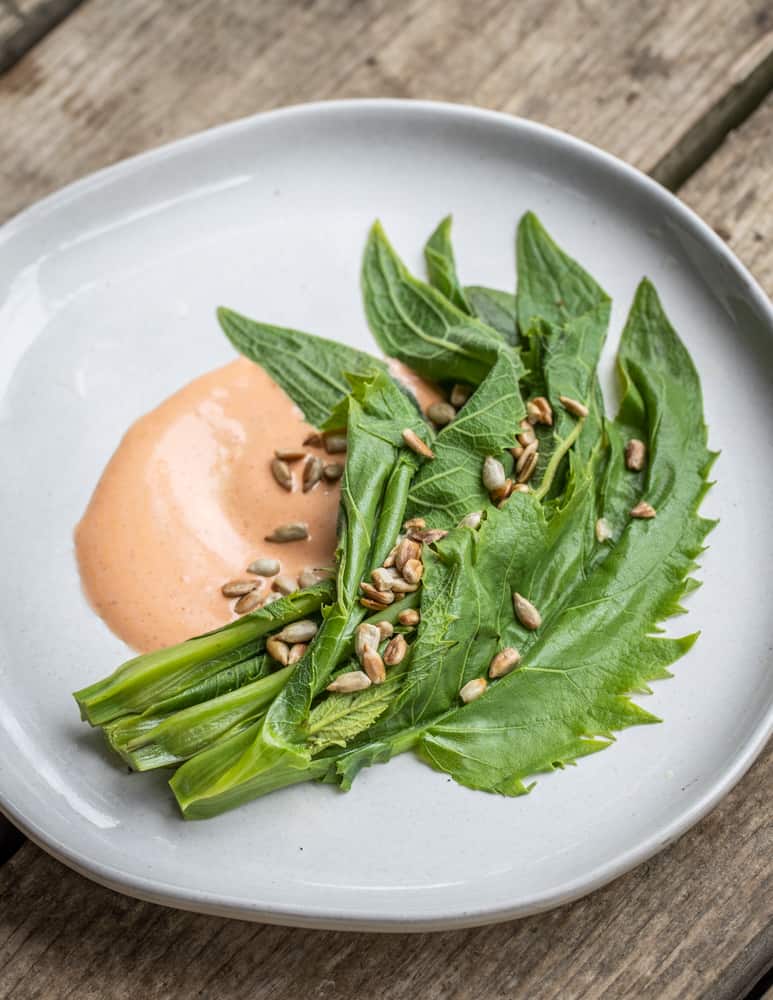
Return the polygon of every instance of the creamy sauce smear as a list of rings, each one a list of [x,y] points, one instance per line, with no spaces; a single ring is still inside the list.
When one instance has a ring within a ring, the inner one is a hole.
[[[322,481],[307,494],[301,492],[302,461],[291,464],[297,485],[291,494],[278,485],[269,472],[275,448],[299,448],[312,430],[293,403],[259,366],[241,358],[195,380],[131,425],[108,464],[75,532],[76,553],[84,591],[94,609],[116,635],[140,652],[151,651],[217,627],[237,616],[219,590],[226,580],[248,577],[245,567],[260,555],[279,559],[283,573],[296,577],[303,568],[333,565],[339,486]],[[412,389],[423,408],[440,398],[436,388],[392,360],[389,369]],[[310,539],[282,544],[263,540],[277,525],[295,520],[309,523]],[[345,460],[345,455],[328,456],[320,449],[304,448],[328,461]],[[272,581],[262,584],[267,596]]]

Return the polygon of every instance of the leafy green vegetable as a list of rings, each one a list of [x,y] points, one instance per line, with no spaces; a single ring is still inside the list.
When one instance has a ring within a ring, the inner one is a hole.
[[[469,315],[473,314],[457,275],[451,236],[452,217],[449,215],[441,221],[425,245],[424,252],[430,284],[440,292],[456,307]]]
[[[514,347],[518,344],[517,326],[516,296],[508,292],[482,286],[465,286],[464,291],[465,299],[472,314],[488,326],[500,333],[507,343]]]
[[[362,285],[366,315],[373,335],[386,354],[397,358],[427,378],[464,381],[476,385],[482,381],[495,362],[502,345],[501,337],[478,320],[467,315],[433,287],[413,277],[390,245],[380,225],[376,223],[371,230],[365,250],[362,273]]]

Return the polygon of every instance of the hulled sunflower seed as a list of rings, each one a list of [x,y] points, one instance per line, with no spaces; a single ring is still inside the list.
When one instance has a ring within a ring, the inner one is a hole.
[[[367,622],[363,622],[357,628],[355,632],[355,654],[360,661],[366,649],[377,649],[382,637],[381,632],[378,626]]]
[[[475,511],[464,516],[459,522],[457,526],[470,528],[474,530],[479,527],[482,519],[482,511]]]
[[[313,432],[306,437],[303,441],[303,446],[314,447],[321,447],[323,444],[323,439],[322,435],[316,432]]]
[[[272,589],[277,592],[283,595],[287,595],[293,593],[298,590],[298,582],[294,577],[284,574],[275,577],[272,582]]]
[[[407,643],[403,635],[399,634],[391,638],[384,651],[383,657],[383,661],[386,666],[395,666],[402,662],[406,654],[408,648]]]
[[[422,562],[417,559],[410,559],[405,564],[403,568],[403,576],[406,581],[411,584],[417,584],[422,578],[424,568]]]
[[[281,599],[283,595],[276,592],[271,592],[265,599],[263,603],[264,607],[273,603]]]
[[[535,430],[527,418],[520,421],[519,427],[520,429],[517,435],[517,440],[519,444],[525,448],[528,445],[537,440]]]
[[[338,676],[335,680],[328,684],[326,690],[332,693],[340,693],[345,694],[352,693],[364,690],[371,686],[370,678],[363,671],[350,671]]]
[[[450,395],[450,401],[451,405],[458,409],[462,407],[466,403],[473,391],[473,387],[466,384],[458,383],[453,385]]]
[[[417,583],[411,583],[401,577],[394,581],[391,589],[394,594],[403,594],[412,593],[418,590],[419,584]]]
[[[406,532],[417,530],[422,530],[426,528],[426,520],[422,517],[414,517],[405,521],[403,525],[403,530]]]
[[[275,449],[275,457],[280,460],[291,463],[299,460],[305,457],[306,453],[305,451],[297,449]]]
[[[579,418],[584,418],[588,416],[589,412],[588,407],[582,403],[570,397],[564,396],[559,396],[559,400],[566,410],[573,415]]]
[[[429,406],[426,412],[429,419],[437,426],[442,427],[451,423],[454,419],[456,415],[456,410],[452,404],[444,402],[435,402]]]
[[[513,594],[513,603],[516,616],[522,625],[529,630],[535,630],[540,627],[542,621],[540,613],[532,603],[517,592]]]
[[[362,665],[365,672],[373,684],[381,684],[386,678],[386,670],[381,656],[376,650],[368,648],[364,652],[362,658]]]
[[[521,658],[520,653],[515,647],[506,647],[496,654],[490,662],[488,674],[489,678],[494,679],[504,676],[517,667]]]
[[[406,428],[402,430],[402,438],[407,447],[416,453],[428,459],[434,459],[435,455],[429,446],[410,428]]]
[[[522,445],[518,444],[510,449],[510,451],[514,459],[518,460],[521,456],[523,454],[524,448]]]
[[[268,558],[258,558],[251,563],[247,568],[247,572],[249,572],[259,576],[268,577],[274,576],[280,572],[280,561]]]
[[[495,504],[500,504],[507,500],[512,493],[514,488],[513,479],[507,478],[502,486],[492,491],[491,490],[490,498]]]
[[[517,476],[517,480],[519,484],[526,484],[533,474],[536,468],[538,460],[538,453],[535,451],[529,455]]]
[[[644,501],[640,501],[630,512],[630,516],[639,519],[650,519],[656,517],[656,510],[648,503]]]
[[[492,456],[486,456],[482,469],[482,483],[487,492],[491,493],[494,490],[503,486],[506,480],[505,471],[502,462]]]
[[[253,591],[259,586],[258,581],[253,580],[235,579],[224,584],[221,589],[223,596],[228,597],[241,597]]]
[[[325,449],[328,454],[333,454],[346,452],[347,448],[347,438],[345,434],[339,433],[330,433],[324,435],[324,445]]]
[[[420,559],[422,548],[421,543],[411,538],[405,538],[400,542],[395,558],[395,565],[398,572],[402,574],[404,567],[408,561],[415,559]]]
[[[342,477],[345,470],[344,464],[339,462],[326,463],[323,468],[323,475],[326,481],[330,482],[334,482],[338,480]]]
[[[318,629],[318,625],[315,621],[308,619],[303,619],[291,623],[284,627],[275,637],[291,645],[298,643],[305,643],[310,641],[317,633]]]
[[[294,478],[287,463],[280,459],[274,458],[271,463],[271,471],[276,482],[283,488],[288,491],[292,491],[294,487]]]
[[[359,602],[361,606],[370,610],[378,612],[383,612],[385,607],[383,603],[378,602],[366,597],[362,597]]]
[[[378,591],[391,591],[393,588],[393,584],[398,577],[397,572],[393,569],[379,567],[371,572],[371,580]]]
[[[516,483],[513,489],[513,493],[529,493],[530,491],[529,487],[524,483]]]
[[[398,542],[390,551],[385,559],[382,566],[386,569],[392,568],[395,564],[396,557],[399,546]]]
[[[288,665],[290,651],[290,647],[282,641],[274,637],[270,637],[266,643],[266,651],[270,657],[284,666]]]
[[[297,663],[303,656],[306,652],[308,647],[306,643],[296,643],[291,646],[288,657],[288,666]]]
[[[636,439],[632,439],[627,442],[625,449],[625,459],[626,467],[632,471],[641,471],[644,467],[646,460],[646,446],[643,441]]]
[[[366,598],[377,603],[383,608],[393,603],[395,599],[395,594],[391,591],[383,591],[378,589],[365,581],[362,581],[359,586]]]
[[[487,689],[487,682],[485,678],[475,678],[464,685],[459,692],[459,696],[463,703],[467,704],[479,698]]]
[[[307,539],[309,535],[308,525],[304,522],[292,522],[280,525],[269,535],[265,536],[265,541],[284,543]]]
[[[612,530],[604,517],[597,519],[595,526],[595,537],[599,543],[604,543],[612,537]]]
[[[418,610],[409,608],[402,611],[398,614],[398,622],[402,625],[409,627],[413,627],[419,624],[421,617]]]
[[[318,457],[313,455],[309,455],[304,462],[302,488],[304,493],[308,492],[319,482],[322,477],[324,466],[322,460]]]
[[[394,627],[392,623],[386,620],[382,620],[375,624],[381,635],[382,639],[388,639],[394,634]]]
[[[261,603],[261,594],[257,589],[252,591],[240,597],[234,606],[234,611],[240,615],[246,614],[256,609]]]
[[[530,456],[538,451],[538,441],[536,439],[523,448],[521,454],[518,458],[516,464],[516,473],[520,473],[530,458]]]
[[[552,427],[553,419],[552,409],[549,402],[545,396],[539,396],[534,398],[527,403],[527,417],[532,424],[540,423]]]
[[[418,531],[414,530],[410,532],[409,536],[410,540],[423,544],[430,545],[444,538],[448,535],[448,531],[443,529],[426,529]]]
[[[298,582],[302,590],[306,589],[314,586],[322,580],[326,578],[324,572],[312,567],[305,567],[299,575]]]

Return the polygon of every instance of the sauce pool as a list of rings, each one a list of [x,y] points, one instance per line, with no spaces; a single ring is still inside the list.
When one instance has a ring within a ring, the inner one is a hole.
[[[302,461],[291,464],[296,486],[290,493],[275,482],[269,467],[276,448],[298,448],[328,461],[344,461],[345,455],[328,455],[321,449],[300,446],[315,429],[306,423],[297,407],[258,365],[241,358],[196,379],[132,424],[107,465],[75,533],[75,549],[83,587],[90,604],[116,635],[140,652],[151,651],[218,627],[235,617],[231,602],[221,595],[222,583],[235,578],[249,578],[245,568],[260,555],[281,561],[281,573],[296,577],[304,568],[333,566],[339,486],[322,480],[308,494],[301,493]],[[423,408],[440,397],[433,386],[392,360],[389,370],[409,385]],[[308,540],[275,544],[263,540],[278,524],[304,520],[310,528]],[[266,597],[272,581],[261,583]]]

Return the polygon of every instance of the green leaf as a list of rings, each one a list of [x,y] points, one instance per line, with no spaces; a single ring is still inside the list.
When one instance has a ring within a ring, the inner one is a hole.
[[[349,391],[345,373],[368,375],[387,370],[384,363],[370,355],[337,342],[299,331],[257,322],[221,306],[217,312],[218,320],[227,337],[238,351],[265,369],[299,407],[307,421],[317,427],[321,427],[333,409]]]
[[[373,724],[388,708],[398,686],[404,671],[392,669],[382,684],[372,686],[362,691],[348,694],[334,693],[329,695],[312,710],[308,720],[307,729],[311,751],[315,754],[331,746],[345,747],[353,738]]]
[[[376,222],[370,231],[363,261],[362,284],[365,310],[372,333],[385,353],[402,361],[418,373],[430,379],[465,381],[475,385],[481,382],[495,362],[503,343],[498,333],[460,310],[436,289],[412,276],[389,243],[380,225]]]
[[[472,314],[488,326],[500,333],[507,343],[512,346],[516,346],[518,342],[517,323],[516,296],[512,293],[482,286],[465,286],[464,291],[465,297]]]
[[[522,369],[514,352],[506,350],[500,354],[494,367],[454,420],[439,433],[433,445],[436,459],[422,466],[411,487],[408,506],[409,516],[423,516],[430,526],[452,528],[465,514],[491,506],[488,495],[483,487],[481,477],[483,461],[487,455],[498,456],[514,444],[519,422],[526,414],[518,386]]]
[[[451,236],[452,217],[449,215],[441,221],[425,245],[424,252],[430,283],[456,307],[469,315],[473,314],[457,275]]]

